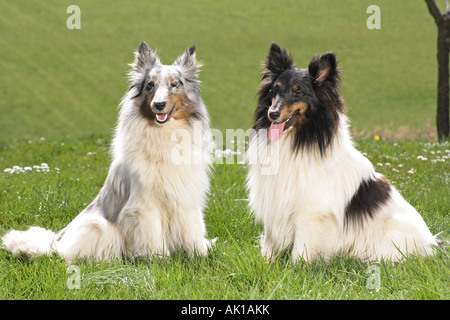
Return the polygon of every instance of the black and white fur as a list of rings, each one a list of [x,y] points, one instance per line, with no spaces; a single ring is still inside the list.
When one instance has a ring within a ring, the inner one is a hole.
[[[194,47],[190,48],[171,65],[162,65],[156,53],[144,42],[136,53],[130,74],[131,87],[120,103],[120,113],[112,147],[112,162],[105,182],[97,197],[65,228],[57,233],[38,227],[32,227],[25,231],[11,231],[3,237],[3,246],[15,256],[22,254],[32,257],[56,252],[69,262],[76,258],[90,257],[100,259],[143,256],[169,256],[175,249],[184,248],[191,257],[195,252],[204,256],[211,242],[205,238],[206,231],[202,212],[209,187],[209,171],[211,163],[212,138],[207,110],[200,97],[197,76],[200,65],[195,58]]]
[[[259,93],[258,105],[255,114],[254,133],[250,140],[247,155],[249,170],[247,182],[250,206],[256,218],[264,223],[264,234],[262,238],[262,255],[272,257],[285,250],[291,251],[293,261],[303,259],[309,261],[318,257],[329,258],[342,253],[366,260],[386,260],[397,261],[408,254],[431,255],[437,242],[420,215],[381,174],[377,173],[368,159],[355,149],[349,130],[343,102],[338,91],[340,76],[335,56],[332,52],[312,59],[307,69],[296,68],[291,56],[273,42],[268,54]]]

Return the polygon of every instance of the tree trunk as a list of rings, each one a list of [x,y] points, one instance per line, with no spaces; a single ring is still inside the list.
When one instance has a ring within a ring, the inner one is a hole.
[[[438,51],[437,55],[438,63],[438,92],[436,122],[437,127],[438,139],[441,140],[449,136],[449,52],[447,42],[447,31],[445,27],[438,27]]]
[[[437,49],[438,71],[438,92],[436,120],[438,139],[441,140],[448,138],[450,133],[449,130],[449,65],[450,39],[450,12],[448,12],[441,14],[434,0],[425,0],[430,13],[434,17],[438,30]],[[446,1],[447,9],[449,8],[448,1]]]

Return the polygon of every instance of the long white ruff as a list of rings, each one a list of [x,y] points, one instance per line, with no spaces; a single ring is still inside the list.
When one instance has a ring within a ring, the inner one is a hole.
[[[338,129],[331,144],[322,158],[318,149],[299,149],[298,153],[293,151],[293,128],[283,134],[280,140],[274,143],[267,140],[267,130],[260,130],[250,140],[247,156],[249,167],[247,186],[249,193],[249,205],[257,220],[264,224],[264,234],[262,238],[262,254],[267,257],[272,257],[284,250],[292,250],[292,260],[304,259],[308,261],[320,256],[326,259],[342,253],[365,260],[384,260],[398,261],[408,254],[431,255],[436,241],[419,213],[391,185],[388,201],[379,208],[374,216],[365,220],[363,226],[352,223],[346,224],[345,213],[346,207],[359,188],[362,182],[370,178],[381,178],[381,174],[375,172],[369,160],[356,150],[349,134],[346,115],[341,114]]]
[[[130,96],[136,92],[130,91],[123,100],[113,145],[113,159],[105,184],[96,199],[85,209],[65,228],[57,234],[39,227],[33,227],[25,231],[11,231],[3,237],[3,246],[15,256],[22,254],[32,257],[55,252],[69,262],[76,258],[91,257],[97,259],[120,258],[124,256],[168,256],[174,249],[183,248],[192,256],[195,252],[204,256],[211,242],[204,237],[206,232],[202,212],[209,187],[209,171],[211,164],[212,139],[209,124],[203,120],[194,122],[171,119],[163,125],[149,125],[149,121],[140,115],[139,110]],[[106,207],[118,212],[105,214]],[[198,107],[206,114],[206,108],[202,105]],[[109,199],[111,203],[104,203]]]

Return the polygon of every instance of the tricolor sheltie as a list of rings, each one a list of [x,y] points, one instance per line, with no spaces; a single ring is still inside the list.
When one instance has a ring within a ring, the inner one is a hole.
[[[212,139],[207,110],[199,94],[198,70],[200,66],[195,57],[195,47],[190,48],[171,65],[162,65],[156,53],[144,42],[140,46],[131,65],[130,80],[131,85],[121,102],[119,118],[112,146],[112,162],[104,185],[96,198],[64,229],[56,234],[39,227],[32,227],[25,231],[11,231],[3,237],[3,246],[15,256],[24,254],[30,257],[56,252],[68,262],[78,257],[100,259],[142,256],[167,256],[176,249],[184,248],[190,257],[195,253],[205,255],[211,242],[204,237],[206,232],[202,211],[209,187],[209,171],[211,164]]]
[[[384,176],[375,172],[371,163],[354,146],[350,136],[343,102],[338,91],[340,77],[335,55],[331,52],[312,59],[307,69],[296,68],[291,56],[273,42],[268,53],[255,116],[254,132],[250,139],[247,155],[249,170],[247,185],[249,192],[249,203],[257,220],[263,221],[262,254],[267,257],[272,257],[283,251],[291,251],[293,261],[303,259],[308,261],[318,257],[326,259],[339,254],[345,254],[365,260],[386,260],[397,261],[407,254],[431,255],[437,242],[420,215],[399,193]]]

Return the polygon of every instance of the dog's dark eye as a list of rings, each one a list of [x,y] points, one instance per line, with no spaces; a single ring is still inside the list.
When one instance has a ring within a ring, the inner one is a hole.
[[[154,87],[154,83],[152,81],[148,83],[147,82],[146,89],[147,91],[151,91]]]
[[[170,84],[172,88],[173,87],[174,89],[174,87],[178,87],[179,83],[179,82],[175,80],[176,81],[172,81]]]
[[[270,93],[274,96],[276,96],[278,94],[279,88],[278,86],[273,86],[270,91],[272,92]]]
[[[293,90],[293,93],[292,91],[293,96],[298,97],[300,97],[302,94],[303,93],[299,90]]]

